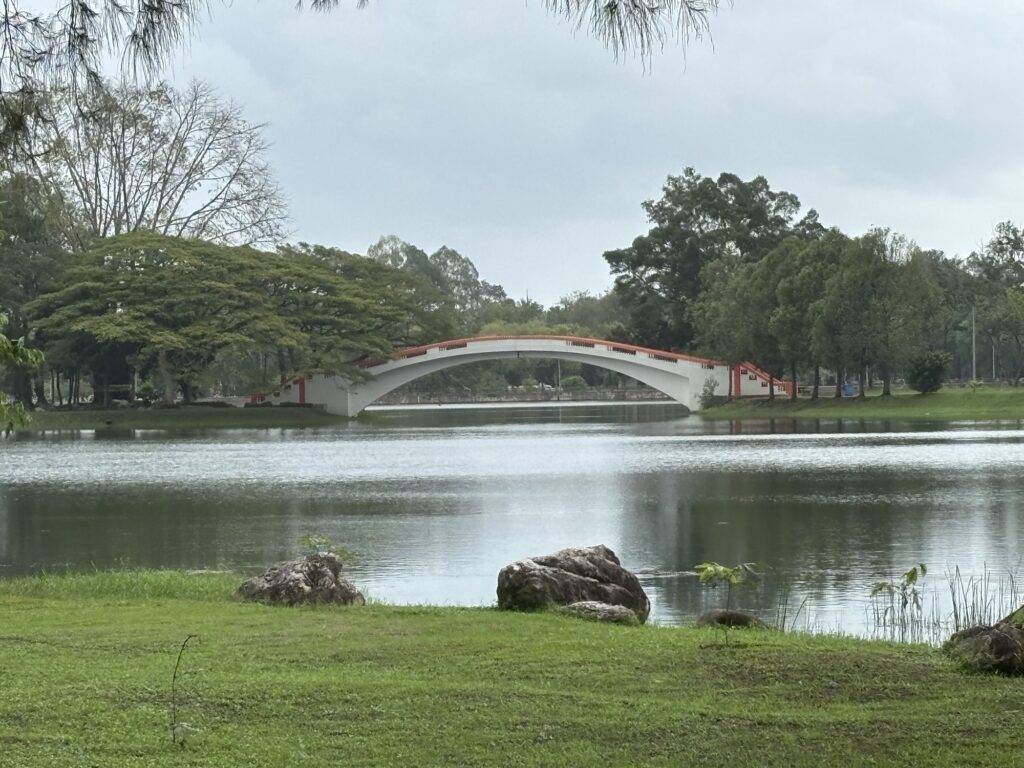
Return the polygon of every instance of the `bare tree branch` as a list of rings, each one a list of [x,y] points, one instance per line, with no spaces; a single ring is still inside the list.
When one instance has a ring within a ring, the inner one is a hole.
[[[87,222],[88,234],[101,237],[143,229],[168,234],[235,244],[275,244],[285,238],[286,203],[266,158],[269,146],[263,134],[264,126],[248,123],[237,104],[219,99],[209,86],[195,81],[179,92],[164,84],[149,88],[123,84],[76,94],[66,90],[51,96],[45,103],[49,118],[34,128],[34,152],[9,152],[10,171],[30,173],[40,180],[47,195],[60,197],[69,210],[80,213],[67,221],[69,227]]]

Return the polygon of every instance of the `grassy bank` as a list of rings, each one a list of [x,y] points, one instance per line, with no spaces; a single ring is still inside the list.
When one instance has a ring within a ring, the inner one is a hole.
[[[57,411],[39,411],[32,414],[32,421],[21,429],[30,431],[59,430],[159,429],[183,429],[277,428],[325,426],[348,422],[348,418],[336,416],[311,408],[248,408],[185,406],[174,408]]]
[[[802,397],[794,402],[779,397],[774,403],[764,399],[738,401],[718,406],[702,411],[702,417],[719,419],[782,418],[898,420],[1024,420],[1024,388],[1001,388],[969,390],[971,389],[945,389],[933,394],[923,395],[904,391],[887,398],[873,392],[863,399],[851,398],[826,398],[813,401]]]
[[[699,765],[703,766],[1010,765],[1019,759],[1020,681],[965,674],[930,648],[765,632],[736,636],[727,649],[714,630],[607,626],[551,615],[508,614],[486,609],[369,607],[352,609],[281,609],[241,603],[230,597],[238,577],[147,572],[0,580],[0,766],[256,766],[309,765],[452,766]],[[171,676],[180,644],[188,634],[200,635],[183,654],[178,683],[178,719],[195,728],[181,749],[169,737]]]

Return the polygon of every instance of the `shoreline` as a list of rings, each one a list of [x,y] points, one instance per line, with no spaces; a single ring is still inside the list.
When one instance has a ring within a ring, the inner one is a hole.
[[[52,410],[34,412],[30,424],[17,428],[15,432],[44,432],[70,430],[154,429],[163,430],[305,428],[328,427],[373,421],[376,415],[407,411],[537,409],[636,406],[672,406],[677,404],[668,399],[638,398],[634,399],[574,399],[488,400],[477,402],[385,403],[372,405],[355,419],[332,415],[314,407],[270,407],[240,408],[228,406],[191,405],[165,408]],[[726,420],[843,420],[956,422],[961,421],[1024,422],[1024,392],[1023,388],[978,389],[949,389],[926,395],[904,392],[888,397],[872,394],[865,398],[777,400],[746,400],[720,404],[694,414],[710,422]]]
[[[710,420],[735,419],[775,419],[824,420],[847,419],[905,421],[1024,421],[1024,388],[1007,388],[994,389],[944,389],[932,394],[924,395],[904,391],[885,398],[878,394],[870,394],[863,399],[845,397],[840,399],[828,398],[813,400],[801,398],[795,401],[780,399],[771,402],[766,399],[747,400],[716,405],[699,413],[701,417]]]

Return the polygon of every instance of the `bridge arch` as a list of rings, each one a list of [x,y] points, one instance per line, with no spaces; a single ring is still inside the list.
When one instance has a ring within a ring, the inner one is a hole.
[[[362,366],[367,375],[366,380],[352,380],[345,377],[319,374],[299,377],[285,384],[271,395],[257,396],[256,401],[314,403],[324,406],[329,413],[354,416],[381,397],[401,386],[431,373],[471,363],[520,357],[555,359],[588,364],[617,372],[655,388],[693,411],[700,410],[700,397],[705,381],[711,379],[717,382],[716,392],[723,394],[729,391],[730,375],[738,382],[737,371],[719,361],[604,340],[565,336],[488,336],[453,340],[400,350],[388,361]],[[745,367],[751,371],[767,376],[752,366]]]

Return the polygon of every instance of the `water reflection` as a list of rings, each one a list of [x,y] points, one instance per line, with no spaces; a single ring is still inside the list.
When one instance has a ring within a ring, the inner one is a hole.
[[[1024,442],[1015,425],[979,429],[974,425],[895,425],[891,432],[878,423],[702,422],[671,405],[379,411],[367,422],[326,429],[203,432],[103,431],[25,436],[0,444],[0,574],[124,564],[192,568],[255,568],[293,553],[302,536],[321,532],[360,554],[355,576],[376,597],[395,602],[479,604],[492,603],[496,571],[510,560],[571,545],[607,542],[642,578],[654,601],[654,619],[668,623],[686,620],[721,598],[701,589],[688,569],[700,561],[764,563],[772,567],[760,588],[740,597],[747,606],[772,615],[788,589],[813,620],[850,631],[863,629],[869,585],[923,560],[937,573],[956,563],[966,573],[1017,569],[1021,550]]]

